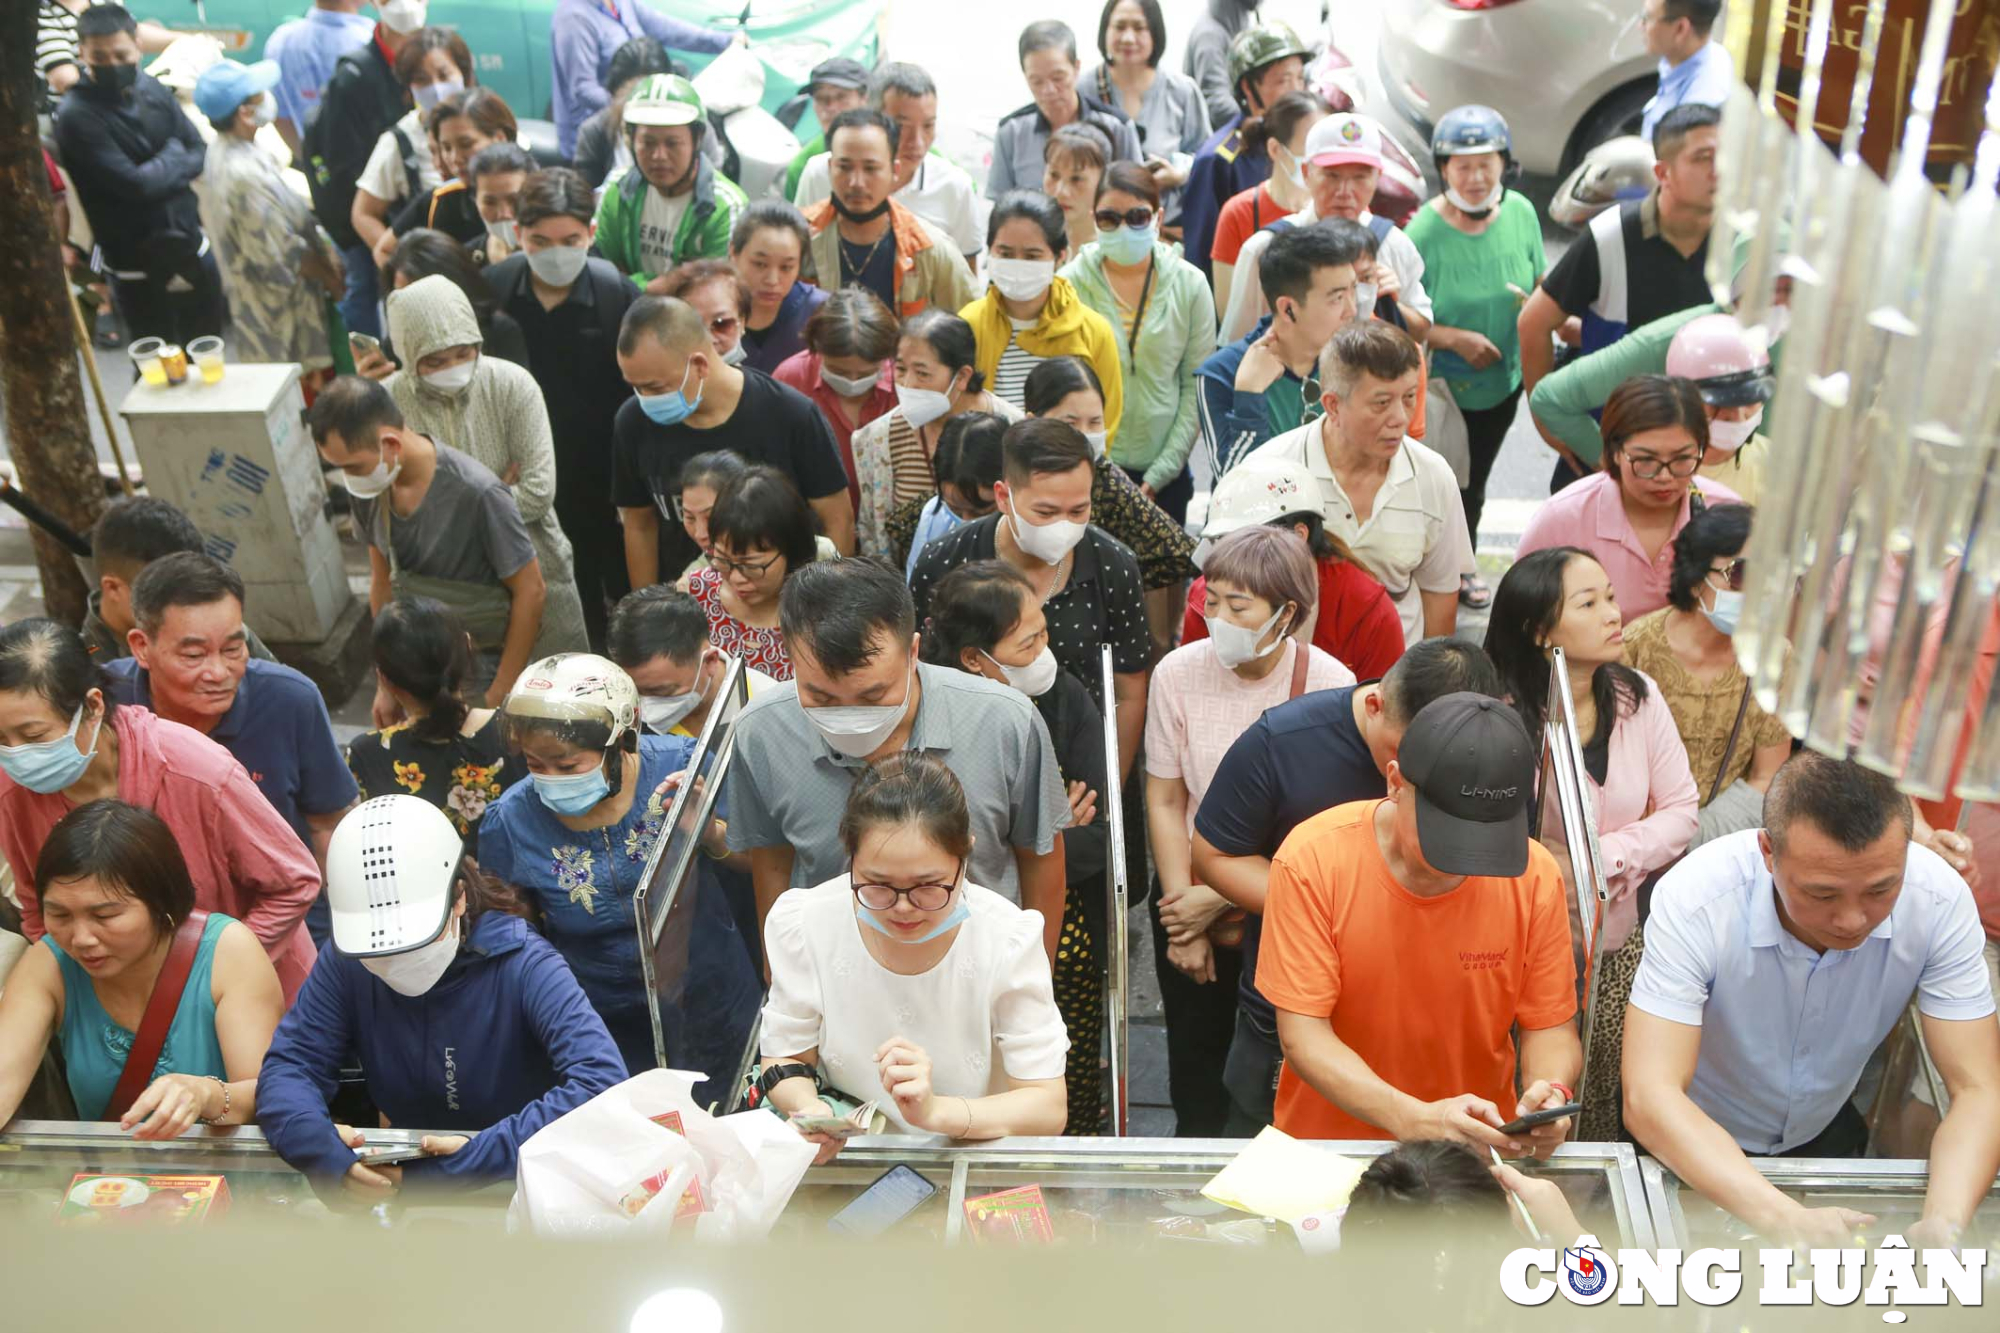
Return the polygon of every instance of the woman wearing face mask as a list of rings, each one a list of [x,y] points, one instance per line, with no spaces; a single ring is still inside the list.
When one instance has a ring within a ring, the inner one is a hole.
[[[421,228],[408,234],[379,273],[388,292],[399,291],[428,276],[443,276],[460,289],[472,307],[484,341],[482,354],[525,367],[531,362],[523,327],[500,305],[493,288],[469,251],[454,238],[433,230]],[[383,382],[395,374],[400,366],[392,339],[386,337],[379,348],[356,350],[356,374]]]
[[[1711,314],[1694,318],[1674,334],[1667,351],[1665,371],[1670,376],[1692,380],[1703,401],[1709,424],[1709,439],[1699,474],[1729,487],[1747,504],[1757,503],[1767,450],[1759,430],[1776,385],[1765,340],[1749,336],[1732,314]]]
[[[269,60],[247,68],[225,58],[204,72],[195,88],[196,107],[215,125],[217,136],[209,146],[199,190],[204,233],[212,240],[230,299],[232,351],[244,362],[295,362],[301,365],[308,394],[331,376],[333,361],[322,300],[302,299],[301,284],[312,284],[329,300],[337,300],[345,291],[344,269],[336,249],[320,231],[309,204],[286,186],[276,162],[254,144],[257,130],[275,118],[278,66]]]
[[[1024,399],[1030,416],[1062,421],[1084,434],[1093,454],[1092,522],[1128,547],[1139,562],[1146,599],[1147,624],[1158,655],[1169,650],[1180,607],[1181,589],[1195,570],[1192,564],[1193,538],[1126,471],[1111,461],[1108,451],[1103,394],[1090,364],[1076,357],[1058,357],[1035,367],[1025,387]]]
[[[432,107],[426,116],[426,124],[452,163],[451,177],[411,198],[394,217],[390,235],[377,243],[377,260],[385,259],[402,237],[419,228],[438,229],[469,247],[482,246],[491,232],[478,208],[472,165],[484,150],[499,144],[516,144],[519,128],[511,110],[500,96],[488,88],[473,88],[455,94]],[[534,162],[524,154],[509,165],[518,175],[532,169]]]
[[[1624,630],[1623,661],[1650,677],[1668,705],[1688,755],[1701,804],[1695,846],[1722,834],[1760,825],[1763,793],[1791,750],[1791,739],[1780,721],[1766,712],[1751,693],[1731,643],[1742,607],[1747,572],[1742,553],[1748,541],[1754,511],[1746,505],[1712,507],[1694,515],[1675,543],[1667,606],[1636,620]]]
[[[898,321],[866,287],[853,286],[831,293],[805,325],[806,348],[779,365],[772,377],[806,394],[828,422],[850,480],[850,493],[859,512],[860,502],[852,440],[857,431],[897,407],[893,362],[899,337]]]
[[[372,655],[377,682],[402,711],[404,722],[356,736],[347,746],[347,758],[363,799],[400,792],[412,794],[445,811],[472,851],[484,813],[501,792],[524,776],[518,761],[508,755],[498,709],[469,707],[462,688],[472,668],[472,645],[456,614],[429,597],[392,600],[373,620]]]
[[[1497,589],[1484,645],[1533,737],[1542,735],[1550,693],[1553,649],[1563,649],[1577,734],[1582,750],[1602,866],[1610,893],[1596,941],[1597,965],[1602,971],[1589,1045],[1592,1055],[1579,1098],[1586,1106],[1575,1135],[1579,1141],[1611,1141],[1622,1137],[1622,1096],[1619,1069],[1625,1007],[1644,946],[1639,919],[1640,887],[1681,857],[1697,831],[1698,791],[1673,713],[1653,680],[1624,662],[1625,639],[1618,597],[1603,566],[1585,550],[1558,546],[1528,555],[1510,569]]]
[[[451,29],[425,26],[413,34],[397,54],[394,73],[410,97],[410,108],[391,128],[380,135],[359,178],[350,214],[351,226],[372,251],[390,229],[389,220],[400,203],[437,186],[442,180],[424,123],[425,114],[443,100],[478,84],[471,54],[463,38]]]
[[[0,629],[0,841],[22,912],[22,933],[33,942],[47,933],[35,871],[42,847],[55,825],[75,807],[112,796],[149,809],[167,823],[186,862],[199,908],[238,919],[256,935],[276,968],[287,998],[296,994],[313,962],[304,916],[319,892],[320,878],[311,854],[227,750],[190,728],[162,720],[144,707],[115,705],[84,643],[73,630],[47,619],[27,619]]]
[[[941,759],[910,751],[878,760],[857,780],[839,829],[852,866],[848,874],[814,887],[788,890],[772,906],[764,928],[772,982],[760,1033],[762,1103],[781,1116],[825,1116],[873,1100],[898,1132],[934,1133],[968,1141],[1061,1133],[1067,1119],[1062,1077],[1069,1041],[1054,1001],[1040,917],[964,877],[973,840],[963,790]],[[841,1141],[811,1134],[825,1162],[839,1152]]]
[[[1076,355],[1090,363],[1104,389],[1107,436],[1116,434],[1123,398],[1123,377],[1114,335],[1108,320],[1082,302],[1070,282],[1056,273],[1069,256],[1067,229],[1061,208],[1044,193],[1012,190],[998,201],[987,224],[989,290],[958,313],[972,327],[977,347],[977,366],[997,397],[1018,407],[1022,404],[1026,379],[1034,367],[1055,356]]]
[[[994,511],[993,487],[1001,475],[1001,444],[1008,422],[995,414],[973,413],[950,419],[942,432],[933,464],[937,492],[927,498],[896,507],[886,524],[892,559],[899,556],[907,579],[913,574],[917,558],[926,544],[964,524]]]
[[[332,935],[307,986],[277,1030],[259,1076],[259,1124],[274,1148],[321,1191],[371,1203],[405,1187],[468,1188],[514,1177],[520,1145],[541,1127],[627,1077],[626,1066],[567,963],[520,916],[512,915],[465,858],[459,833],[437,808],[410,795],[389,795],[363,803],[341,820],[327,851]],[[357,1056],[364,1070],[368,1096],[389,1124],[447,1131],[421,1141],[428,1157],[400,1166],[363,1166],[356,1158],[364,1136],[333,1121],[327,1106],[340,1074]]]
[[[731,233],[729,259],[751,291],[751,312],[741,338],[747,350],[745,365],[769,373],[805,348],[805,323],[831,293],[799,278],[803,260],[810,242],[810,231],[800,210],[785,200],[759,200],[745,210]]]
[[[1052,134],[1044,148],[1045,170],[1041,191],[1055,201],[1063,212],[1067,236],[1073,249],[1079,249],[1097,238],[1091,208],[1111,157],[1110,143],[1098,128],[1081,122],[1061,127]]]
[[[1207,637],[1173,650],[1156,666],[1147,719],[1145,752],[1147,824],[1157,884],[1152,912],[1155,962],[1167,1020],[1169,1084],[1180,1136],[1210,1137],[1221,1134],[1230,1104],[1220,1076],[1234,1029],[1241,955],[1242,913],[1191,876],[1193,818],[1226,751],[1265,710],[1308,691],[1354,685],[1353,672],[1299,635],[1316,609],[1319,583],[1311,553],[1295,532],[1259,525],[1233,531],[1216,544],[1205,560]]]
[[[79,1120],[115,1119],[138,1139],[170,1138],[202,1124],[244,1124],[256,1121],[257,1072],[283,1010],[283,994],[270,961],[251,930],[222,913],[196,913],[196,891],[171,829],[150,811],[107,798],[77,807],[57,823],[40,850],[35,872],[49,934],[10,973],[0,1000],[0,1125],[15,1114],[52,1038],[59,1041],[69,1088]],[[165,994],[179,996],[147,1069],[126,1071],[141,1048],[150,1000],[163,975],[185,977]],[[177,945],[189,953],[185,972],[168,964]]]
[[[1020,410],[988,391],[986,375],[977,368],[978,349],[970,324],[952,313],[931,308],[906,319],[896,344],[894,369],[897,406],[856,431],[851,440],[854,474],[859,494],[856,523],[858,553],[882,557],[893,554],[887,528],[893,514],[935,496],[935,462],[943,431],[951,420],[965,413],[995,414],[1007,421],[1019,420]]]
[[[1464,106],[1446,113],[1438,122],[1432,140],[1433,155],[1446,188],[1411,220],[1406,232],[1424,261],[1427,289],[1433,294],[1434,318],[1428,340],[1432,353],[1431,373],[1464,419],[1469,455],[1469,479],[1460,492],[1467,528],[1476,544],[1488,477],[1518,408],[1523,382],[1516,319],[1520,303],[1512,291],[1532,292],[1547,268],[1539,218],[1528,198],[1501,183],[1512,164],[1510,131],[1498,113],[1484,106]],[[1473,608],[1489,606],[1492,594],[1476,573],[1461,576],[1460,601]]]
[[[1241,249],[1248,238],[1306,208],[1313,200],[1303,175],[1306,137],[1313,125],[1333,112],[1331,106],[1316,93],[1302,89],[1284,93],[1273,104],[1258,129],[1272,165],[1269,178],[1229,198],[1220,211],[1210,254],[1216,310],[1228,310]]]
[[[1130,387],[1113,461],[1177,523],[1184,523],[1194,484],[1186,463],[1199,432],[1196,371],[1216,347],[1216,308],[1201,272],[1182,258],[1178,247],[1160,241],[1160,196],[1151,175],[1137,164],[1115,163],[1106,174],[1094,200],[1098,237],[1062,270],[1082,300],[1113,324],[1123,382]]]
[[[683,770],[695,743],[689,738],[646,734],[639,723],[638,692],[629,676],[606,658],[569,653],[529,665],[503,707],[507,734],[532,780],[511,789],[490,809],[480,831],[479,863],[485,872],[515,889],[540,920],[544,935],[569,964],[630,1069],[656,1066],[649,1001],[639,959],[633,900],[674,796],[665,780]],[[757,1003],[756,980],[724,895],[705,871],[685,887],[696,894],[683,1003],[674,1013],[669,1041],[675,1066],[709,1073],[709,1096],[718,1098],[742,1053]],[[720,824],[704,838],[704,849],[720,855]]]
[[[406,363],[385,385],[404,414],[406,427],[466,452],[510,486],[535,547],[548,592],[535,650],[543,653],[580,650],[588,646],[582,606],[572,570],[571,547],[558,522],[553,503],[556,478],[555,448],[542,393],[531,373],[522,366],[483,355],[483,338],[471,305],[457,285],[434,275],[391,293],[387,303],[388,326]]]
[[[710,641],[719,649],[779,681],[792,680],[793,670],[779,619],[779,597],[786,577],[818,559],[812,511],[788,476],[777,469],[762,465],[749,468],[721,491],[706,522],[711,544],[710,565],[688,577],[688,591],[708,616]]]
[[[1070,804],[1073,823],[1064,832],[1066,897],[1062,934],[1054,968],[1055,1000],[1071,1039],[1071,1057],[1065,1072],[1071,1132],[1084,1135],[1099,1133],[1103,1083],[1098,1063],[1104,1020],[1104,971],[1098,942],[1107,938],[1106,823],[1096,817],[1099,794],[1106,786],[1103,717],[1080,682],[1060,669],[1049,646],[1046,618],[1026,576],[1002,561],[980,561],[952,571],[937,586],[922,641],[925,661],[983,676],[1029,695],[1046,724]]]

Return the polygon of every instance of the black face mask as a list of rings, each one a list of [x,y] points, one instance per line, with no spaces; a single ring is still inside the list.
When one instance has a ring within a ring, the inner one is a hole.
[[[134,86],[139,70],[137,64],[118,64],[114,65],[89,65],[90,85],[110,96],[120,95]]]
[[[841,201],[838,195],[832,195],[831,201],[836,212],[843,218],[851,222],[862,223],[872,222],[886,215],[890,210],[890,201],[886,196],[879,205],[864,213],[855,212],[847,208]]]

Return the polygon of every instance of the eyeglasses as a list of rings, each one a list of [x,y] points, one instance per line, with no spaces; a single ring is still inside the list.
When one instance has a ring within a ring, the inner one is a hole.
[[[1747,583],[1747,561],[1739,556],[1720,567],[1711,567],[1707,576],[1711,580],[1719,575],[1723,577],[1727,590],[1735,592],[1741,592]]]
[[[1093,214],[1095,223],[1099,231],[1113,231],[1123,224],[1139,231],[1152,225],[1154,210],[1149,207],[1135,207],[1121,213],[1110,209],[1098,210]]]
[[[1634,475],[1639,479],[1648,480],[1656,479],[1663,473],[1677,479],[1684,479],[1694,474],[1701,464],[1701,456],[1684,454],[1669,460],[1664,460],[1651,455],[1633,455],[1627,460]]]
[[[736,574],[749,578],[757,578],[763,576],[777,561],[783,558],[782,554],[776,554],[761,561],[747,561],[735,560],[716,554],[710,554],[710,564],[722,575]]]
[[[963,871],[965,862],[961,858],[950,883],[929,883],[904,888],[878,883],[854,883],[852,865],[849,872],[852,890],[863,907],[879,912],[893,910],[900,899],[907,897],[912,907],[919,911],[934,912],[946,907]]]
[[[723,314],[710,319],[708,323],[708,328],[712,334],[729,334],[737,330],[740,324],[739,316],[732,314]]]

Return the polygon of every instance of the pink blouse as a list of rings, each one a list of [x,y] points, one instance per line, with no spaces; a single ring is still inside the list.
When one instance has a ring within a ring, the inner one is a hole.
[[[751,626],[736,618],[721,601],[721,573],[710,566],[689,577],[688,591],[702,608],[708,620],[710,640],[714,647],[779,681],[793,680],[793,669],[786,648],[782,629]]]
[[[314,858],[228,750],[199,733],[135,705],[119,705],[111,717],[119,748],[117,798],[153,811],[168,825],[186,860],[200,908],[233,916],[254,931],[272,958],[289,1006],[314,963],[315,953],[302,921],[322,886]],[[34,793],[0,774],[0,851],[11,866],[28,939],[39,940],[46,934],[33,875],[40,849],[57,822],[76,807],[63,795]]]
[[[1691,517],[1691,504],[1684,500],[1669,538],[1656,557],[1649,558],[1626,516],[1617,479],[1601,471],[1571,484],[1538,507],[1517,547],[1516,560],[1533,552],[1560,546],[1573,546],[1588,552],[1607,570],[1626,623],[1666,605],[1674,542]],[[1691,478],[1709,505],[1742,503],[1734,492],[1705,476]]]
[[[1608,953],[1624,945],[1637,920],[1637,889],[1651,874],[1671,864],[1686,852],[1697,830],[1699,794],[1673,715],[1657,684],[1640,674],[1647,684],[1647,697],[1633,714],[1619,718],[1610,737],[1606,784],[1588,780],[1602,863],[1612,897],[1606,905],[1598,953]]]
[[[898,402],[894,384],[894,361],[884,361],[875,389],[864,401],[858,422],[850,423],[836,394],[823,383],[820,377],[821,359],[817,353],[806,349],[786,359],[772,372],[773,378],[798,390],[811,400],[826,421],[837,443],[850,486],[850,497],[858,511],[861,503],[852,439],[857,430],[894,409]]]

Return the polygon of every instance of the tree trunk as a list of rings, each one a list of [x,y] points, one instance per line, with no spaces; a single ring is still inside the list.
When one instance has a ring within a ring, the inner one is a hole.
[[[0,4],[0,237],[10,238],[0,246],[0,394],[4,394],[7,440],[18,488],[79,532],[88,533],[104,505],[105,488],[98,469],[81,382],[59,241],[53,230],[53,203],[35,120],[41,90],[32,68],[37,6],[24,2]],[[85,614],[88,589],[72,555],[52,537],[36,528],[33,537],[45,606],[51,616],[77,626]]]

